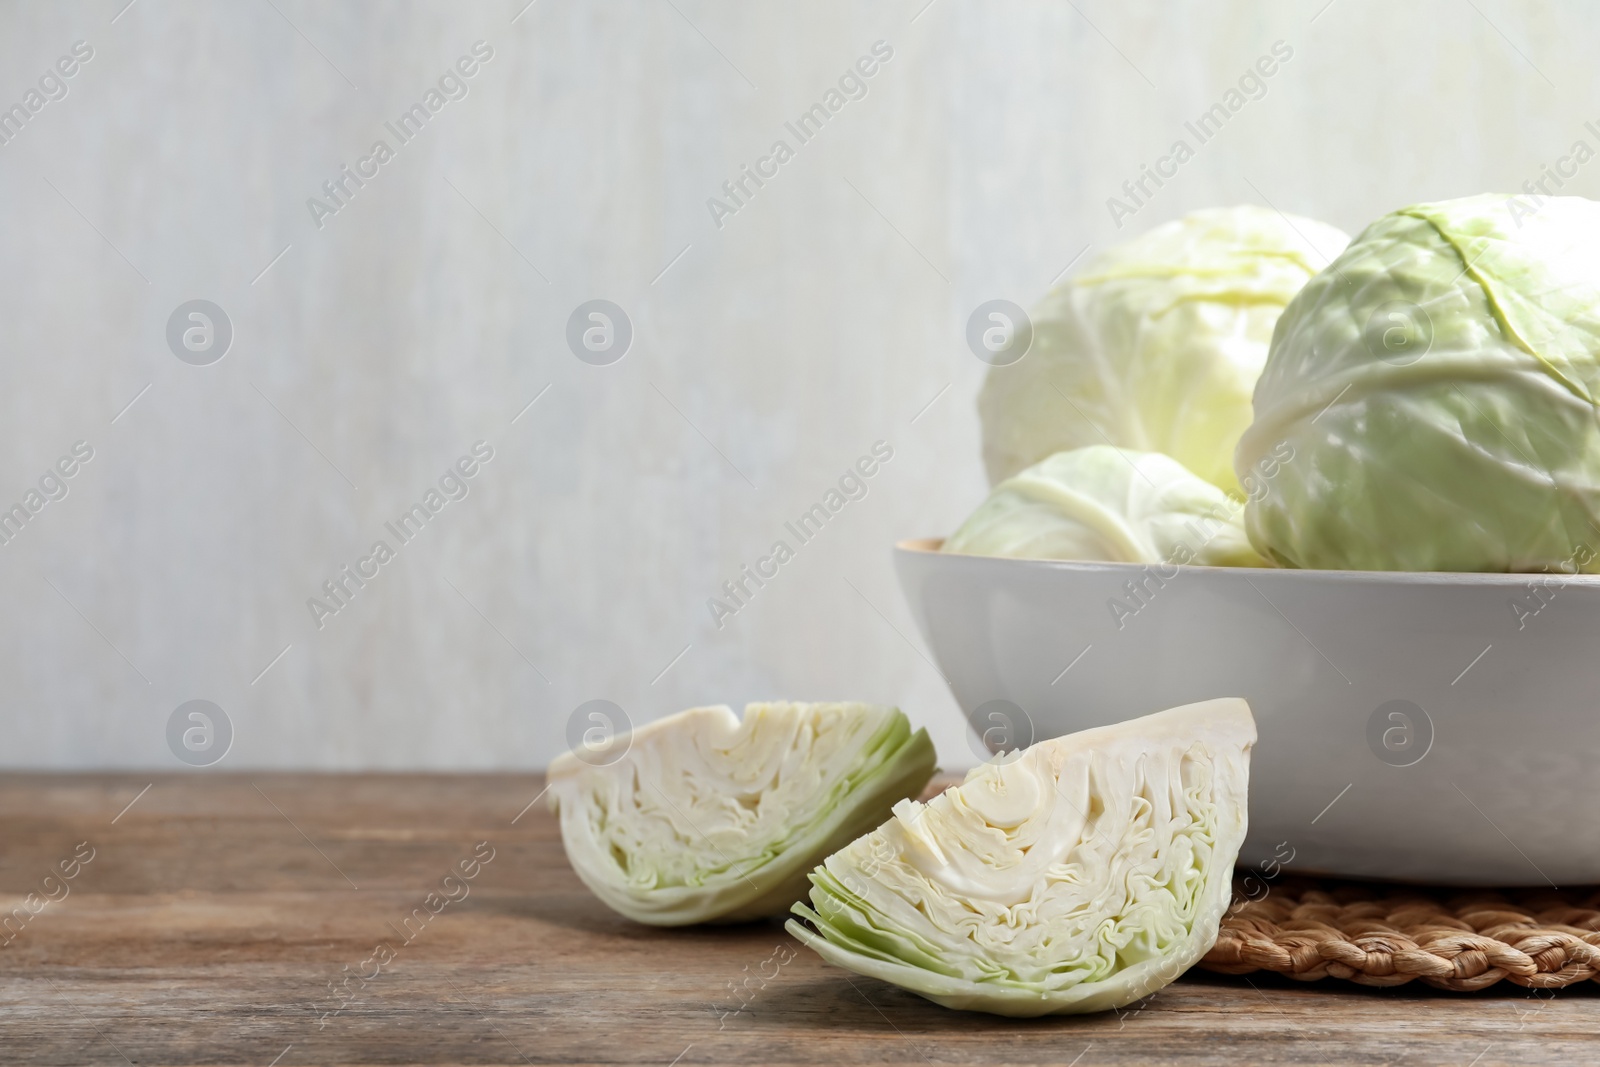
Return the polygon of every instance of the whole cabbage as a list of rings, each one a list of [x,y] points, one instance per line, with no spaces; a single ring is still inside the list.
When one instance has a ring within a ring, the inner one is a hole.
[[[1520,198],[1486,195],[1403,208],[1376,221],[1324,272],[1306,286],[1283,313],[1254,396],[1255,420],[1239,443],[1236,460],[1241,473],[1275,447],[1293,454],[1246,512],[1247,533],[1260,552],[1290,566],[1366,570],[1465,571],[1596,570],[1600,498],[1600,204],[1581,198]]]
[[[1253,206],[1200,210],[1104,251],[1077,276],[1054,288],[1032,312],[1033,342],[1025,357],[1013,365],[991,367],[979,399],[985,463],[993,485],[1054,453],[1095,444],[1166,453],[1203,478],[1231,492],[1240,489],[1232,468],[1233,445],[1251,420],[1250,393],[1262,367],[1278,314],[1302,286],[1347,244],[1348,236],[1331,226]]]
[[[943,545],[942,552],[1040,559],[1252,566],[1267,565],[1251,546],[1242,527],[1242,507],[1215,485],[1201,479],[1168,456],[1097,445],[1056,454],[997,485],[985,501]]]
[[[923,804],[908,800],[895,806],[895,818],[831,856],[812,875],[811,905],[796,904],[788,930],[831,963],[904,987],[945,1006],[1015,1016],[1106,1010],[1132,1003],[1171,982],[1210,950],[1232,893],[1232,870],[1247,829],[1248,761],[1257,731],[1243,699],[1217,699],[1043,742],[975,768],[963,782]]]

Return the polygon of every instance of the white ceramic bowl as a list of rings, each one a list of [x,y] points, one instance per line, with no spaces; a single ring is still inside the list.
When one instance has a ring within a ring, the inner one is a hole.
[[[1600,882],[1600,576],[1351,572],[1031,561],[940,554],[937,541],[906,541],[895,548],[899,579],[933,657],[976,730],[994,746],[1042,739],[1213,697],[1243,696],[1253,709],[1260,735],[1251,764],[1249,837],[1239,863],[1297,872],[1474,885],[1561,885]]]

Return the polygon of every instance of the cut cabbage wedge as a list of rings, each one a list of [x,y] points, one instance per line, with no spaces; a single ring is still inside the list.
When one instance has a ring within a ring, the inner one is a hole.
[[[896,806],[894,819],[830,857],[812,875],[811,905],[796,904],[788,930],[833,964],[904,987],[944,1006],[1021,1017],[1106,1010],[1129,1004],[1168,984],[1210,950],[1231,897],[1232,869],[1246,832],[1249,753],[1257,735],[1248,704],[1231,698],[1208,701],[1039,743],[975,768],[964,781],[923,804],[908,800]]]
[[[783,914],[804,895],[808,871],[822,858],[887,819],[895,802],[918,794],[935,771],[935,751],[924,729],[914,731],[899,709],[856,703],[768,703],[747,705],[742,722],[727,706],[694,708],[633,730],[624,756],[607,766],[591,766],[568,752],[550,764],[551,808],[559,813],[565,851],[577,875],[607,906],[640,923],[666,926],[751,920]]]

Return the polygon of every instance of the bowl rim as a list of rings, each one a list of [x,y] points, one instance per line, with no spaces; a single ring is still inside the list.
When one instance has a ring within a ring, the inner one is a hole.
[[[1071,572],[1134,575],[1153,567],[1162,567],[1161,578],[1172,580],[1168,572],[1229,574],[1244,578],[1261,577],[1271,581],[1297,579],[1355,584],[1418,586],[1472,586],[1496,588],[1524,588],[1539,580],[1552,584],[1600,587],[1600,574],[1571,574],[1561,571],[1503,572],[1449,572],[1371,571],[1261,567],[1233,567],[1193,564],[1060,560],[1002,557],[942,552],[943,537],[905,538],[894,543],[896,556],[937,556],[953,565],[977,568],[1006,568],[1027,567]]]

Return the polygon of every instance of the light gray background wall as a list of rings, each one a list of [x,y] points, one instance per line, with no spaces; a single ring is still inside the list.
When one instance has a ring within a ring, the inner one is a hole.
[[[568,714],[588,698],[611,698],[640,722],[689,705],[780,697],[893,701],[931,728],[949,767],[972,762],[959,710],[924,657],[888,562],[895,538],[946,532],[983,494],[973,399],[983,370],[960,339],[968,312],[991,296],[1032,303],[1077,255],[1204,205],[1262,201],[1351,229],[1402,203],[1520,186],[1600,120],[1593,53],[1600,9],[1498,0],[994,4],[965,0],[785,4],[666,0],[403,4],[104,2],[0,7],[0,104],[13,104],[79,39],[95,56],[0,154],[0,497],[9,505],[80,438],[95,457],[0,553],[0,763],[12,766],[177,766],[163,734],[175,706],[202,697],[226,709],[237,735],[224,767],[537,767],[562,748]],[[480,438],[496,456],[427,530],[319,631],[304,603]],[[829,527],[719,631],[705,601],[880,438],[895,457]],[[369,145],[479,39],[495,53],[455,101],[320,230],[305,201]],[[1281,38],[1295,55],[1120,233],[1104,203]],[[705,201],[758,155],[880,39],[895,56],[796,158],[719,230]],[[580,363],[562,340],[569,313],[595,296],[623,305],[637,333],[626,359],[605,368]],[[237,333],[227,357],[205,368],[179,362],[163,338],[173,308],[197,296],[223,306]],[[1600,164],[1590,165],[1568,189],[1600,195]]]

